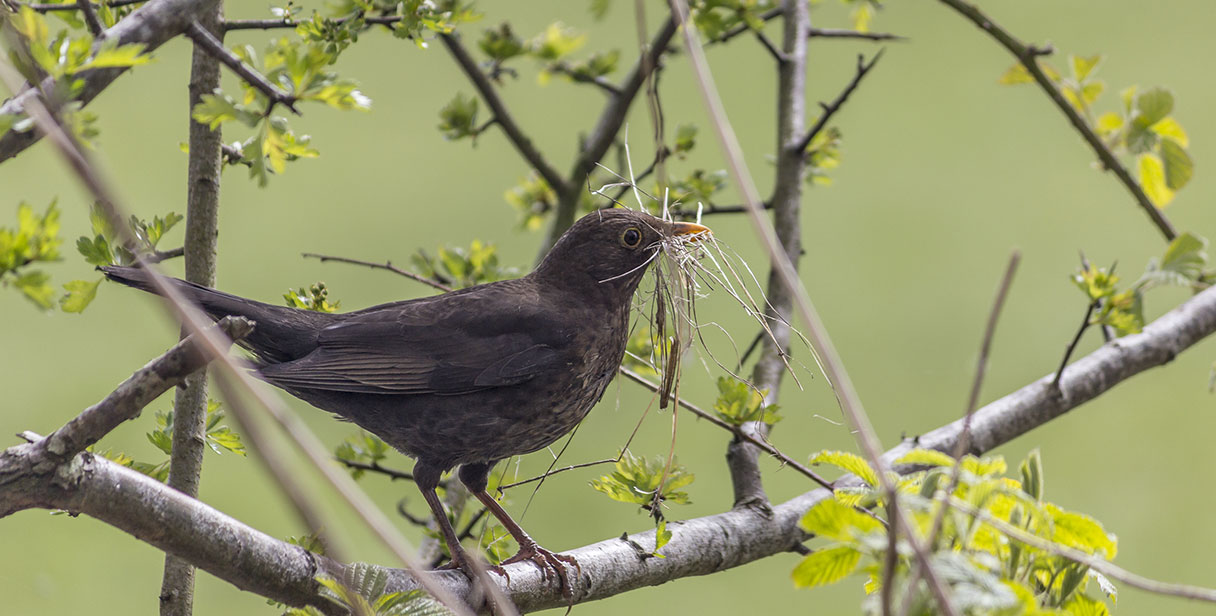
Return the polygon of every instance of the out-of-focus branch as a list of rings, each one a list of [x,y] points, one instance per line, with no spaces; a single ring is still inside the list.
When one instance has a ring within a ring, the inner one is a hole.
[[[147,4],[139,8],[103,33],[101,37],[108,41],[115,41],[120,45],[140,43],[145,46],[145,53],[151,52],[165,42],[183,32],[190,24],[209,11],[214,10],[218,0],[149,0]],[[85,105],[99,94],[127,69],[123,67],[94,69],[81,73],[82,89],[78,100]],[[9,131],[0,137],[0,163],[18,154],[42,137],[42,133],[36,130],[23,132]],[[0,105],[0,114],[15,114],[23,112],[28,101],[38,95],[40,88],[27,88]],[[49,79],[41,83],[41,89],[50,89],[54,82]],[[74,4],[58,5],[64,9],[77,10]]]
[[[1015,57],[1094,151],[1105,169],[1112,171],[1166,239],[1170,242],[1177,237],[1177,232],[1161,210],[1154,205],[1137,182],[1085,120],[1067,100],[1038,64],[1038,56],[1049,54],[1050,50],[1026,45],[981,11],[976,5],[960,0],[940,0],[945,4],[969,20],[994,39]]]

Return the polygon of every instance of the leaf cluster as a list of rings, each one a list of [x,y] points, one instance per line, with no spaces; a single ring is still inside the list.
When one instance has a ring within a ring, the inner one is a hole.
[[[718,396],[714,404],[713,409],[716,415],[733,426],[739,426],[749,422],[762,422],[769,425],[773,425],[782,419],[778,412],[779,408],[777,404],[764,404],[769,390],[758,390],[750,384],[731,377],[722,376],[717,379]]]
[[[1113,153],[1135,159],[1141,187],[1155,206],[1164,207],[1174,199],[1176,192],[1188,184],[1193,174],[1194,163],[1188,152],[1189,138],[1179,122],[1171,115],[1175,105],[1174,95],[1167,89],[1158,87],[1139,92],[1135,84],[1120,92],[1121,103],[1117,111],[1107,111],[1098,116],[1093,107],[1105,90],[1105,83],[1094,76],[1103,59],[1101,55],[1086,57],[1070,55],[1068,61],[1070,72],[1066,76],[1044,60],[1036,60],[1043,72],[1058,89],[1067,101],[1085,120]],[[1029,71],[1020,63],[1010,68],[998,81],[1003,84],[1029,83],[1035,81]]]
[[[169,472],[170,457],[173,446],[173,438],[174,410],[159,411],[155,414],[156,426],[151,432],[146,433],[148,440],[167,457],[157,462],[141,462],[122,452],[89,450],[114,462],[137,471],[161,482],[167,481]],[[238,433],[223,423],[226,416],[220,402],[208,399],[204,432],[204,441],[217,455],[227,451],[245,457],[246,449]]]
[[[669,469],[666,457],[660,456],[648,458],[623,451],[615,465],[612,473],[591,481],[590,485],[596,490],[619,502],[634,504],[649,512],[657,520],[663,520],[662,507],[665,503],[687,504],[691,502],[688,494],[680,490],[693,482],[696,477],[672,459]]]
[[[355,615],[364,616],[447,616],[451,611],[421,590],[416,590],[390,593],[386,592],[389,577],[387,569],[366,563],[352,563],[346,567],[340,580],[324,575],[316,576],[321,595]],[[311,606],[300,608],[288,608],[283,616],[322,616],[323,612]]]
[[[1109,326],[1120,336],[1141,332],[1145,322],[1143,309],[1144,293],[1155,286],[1170,285],[1198,288],[1205,286],[1203,269],[1209,259],[1206,253],[1207,239],[1189,233],[1183,233],[1170,243],[1161,259],[1151,259],[1139,279],[1123,290],[1118,287],[1120,278],[1114,274],[1114,266],[1109,268],[1097,267],[1091,264],[1081,268],[1072,277],[1073,282],[1086,296],[1092,306],[1099,308],[1087,324]]]
[[[904,477],[892,476],[909,521],[924,543],[940,507],[949,506],[928,559],[938,578],[945,583],[956,607],[963,612],[1006,615],[1108,614],[1107,604],[1089,595],[1089,580],[1095,580],[1101,593],[1114,600],[1115,587],[1096,570],[1057,555],[1061,549],[1074,549],[1107,561],[1116,555],[1116,538],[1086,514],[1068,511],[1044,500],[1042,463],[1036,450],[1020,466],[1020,479],[1004,476],[1008,468],[1000,456],[980,458],[968,456],[959,461],[941,452],[921,449],[909,452],[895,463],[923,468]],[[839,452],[822,452],[813,458],[857,474],[863,481],[862,487],[836,491],[834,497],[817,503],[801,518],[801,528],[829,542],[803,559],[791,573],[796,587],[813,587],[833,583],[855,573],[868,574],[862,608],[869,614],[880,613],[878,594],[884,584],[894,584],[895,597],[910,596],[913,614],[936,614],[934,600],[922,582],[909,590],[913,556],[911,545],[902,537],[897,542],[893,577],[884,580],[883,567],[889,546],[887,523],[863,509],[883,504],[886,499],[877,485],[877,473],[864,459]],[[1034,536],[1057,549],[1043,550],[1019,541],[1009,529]],[[958,484],[946,495],[956,463],[960,465]]]
[[[334,313],[339,310],[341,302],[337,301],[331,304],[328,299],[328,290],[324,282],[317,282],[308,287],[304,287],[297,289],[290,289],[283,296],[288,307],[326,313]]]
[[[479,284],[517,277],[518,269],[500,265],[496,245],[473,240],[468,248],[453,246],[441,246],[434,257],[422,251],[410,257],[414,271],[420,275],[456,288],[462,288]]]
[[[18,206],[16,227],[0,227],[0,286],[12,286],[41,308],[48,309],[53,306],[55,292],[50,283],[50,275],[40,270],[29,268],[30,264],[61,261],[59,250],[62,241],[59,237],[59,212],[56,202],[52,201],[42,215],[37,214],[31,205],[23,202]]]

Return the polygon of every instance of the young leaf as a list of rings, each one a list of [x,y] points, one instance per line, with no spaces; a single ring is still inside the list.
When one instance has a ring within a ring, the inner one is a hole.
[[[813,552],[802,560],[793,570],[792,577],[795,586],[801,588],[809,588],[831,584],[837,582],[855,571],[860,561],[861,553],[849,545],[833,545]]]
[[[845,471],[856,475],[872,487],[879,484],[877,473],[864,458],[849,452],[823,450],[813,455],[808,462],[813,465],[824,463],[835,466]]]
[[[1138,160],[1140,183],[1146,195],[1156,207],[1162,208],[1169,204],[1174,198],[1174,192],[1167,184],[1163,162],[1157,155],[1150,153],[1139,154]]]
[[[59,299],[62,311],[72,313],[80,313],[92,302],[95,297],[101,278],[92,282],[81,280],[75,280],[62,285],[68,293]]]
[[[840,502],[834,499],[824,499],[808,510],[799,523],[803,529],[816,535],[844,542],[854,541],[860,536],[883,528],[881,523],[876,519]]]

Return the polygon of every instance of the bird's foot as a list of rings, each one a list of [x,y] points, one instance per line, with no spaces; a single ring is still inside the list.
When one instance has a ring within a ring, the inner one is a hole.
[[[534,541],[523,545],[515,555],[502,562],[503,565],[526,561],[530,561],[536,563],[540,569],[544,580],[548,581],[556,577],[559,583],[563,597],[572,601],[574,585],[566,565],[570,565],[574,570],[575,574],[574,581],[581,575],[581,567],[575,558],[571,556],[552,552],[539,546]]]

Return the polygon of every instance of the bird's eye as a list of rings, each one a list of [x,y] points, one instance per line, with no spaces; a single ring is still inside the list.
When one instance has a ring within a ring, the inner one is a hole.
[[[630,227],[623,232],[620,239],[623,246],[630,248],[637,247],[642,238],[640,231],[636,228]]]

